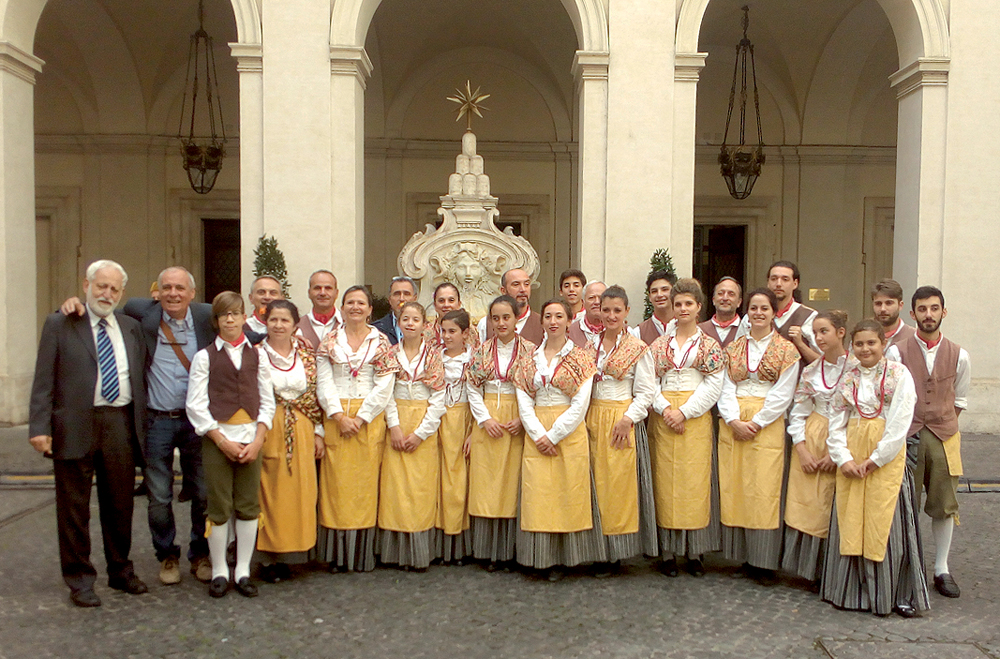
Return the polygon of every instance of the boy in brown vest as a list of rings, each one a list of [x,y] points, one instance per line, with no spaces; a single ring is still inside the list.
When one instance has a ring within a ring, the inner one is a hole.
[[[909,432],[908,452],[917,451],[915,482],[918,489],[922,486],[927,496],[925,511],[932,519],[932,529],[936,548],[934,585],[941,595],[958,598],[961,591],[948,569],[948,558],[954,528],[958,513],[957,488],[962,469],[960,451],[959,413],[967,407],[967,397],[970,381],[970,362],[968,352],[941,335],[940,325],[947,313],[942,292],[937,287],[923,286],[914,291],[911,302],[911,316],[917,323],[916,335],[893,346],[887,356],[900,361],[907,366],[916,384],[917,402]]]
[[[668,332],[668,327],[673,320],[673,309],[670,297],[673,286],[677,280],[677,276],[664,271],[655,271],[648,276],[646,282],[647,295],[653,308],[653,315],[636,326],[628,329],[632,335],[643,340],[647,345],[651,345],[656,339]]]
[[[186,403],[187,415],[197,434],[203,437],[202,451],[207,493],[207,517],[212,526],[208,539],[212,570],[209,594],[213,597],[223,597],[229,589],[229,568],[226,560],[227,538],[231,518],[235,513],[236,562],[234,577],[237,591],[248,598],[258,595],[257,587],[250,581],[250,563],[255,545],[260,512],[259,495],[261,467],[260,450],[276,409],[268,368],[259,368],[258,352],[247,340],[242,329],[246,319],[243,302],[237,293],[226,291],[216,296],[212,305],[212,322],[218,333],[216,340],[197,353],[192,361]]]

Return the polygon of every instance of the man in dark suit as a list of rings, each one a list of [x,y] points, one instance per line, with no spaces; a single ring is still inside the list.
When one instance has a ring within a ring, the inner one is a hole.
[[[96,476],[105,557],[110,587],[135,595],[147,592],[147,586],[136,576],[130,558],[135,464],[141,459],[144,442],[145,387],[144,372],[146,352],[139,323],[123,314],[114,312],[128,279],[123,267],[113,261],[101,260],[89,265],[83,285],[88,305],[83,315],[50,314],[42,330],[31,397],[29,429],[31,445],[42,454],[53,457],[60,556],[63,577],[71,591],[71,600],[80,607],[93,607],[102,604],[93,589],[97,573],[90,559],[90,493]]]
[[[403,305],[407,302],[416,300],[418,294],[417,285],[413,279],[403,276],[393,277],[390,287],[389,300],[392,311],[373,323],[374,327],[382,332],[394,346],[402,339],[401,330],[398,326],[398,318],[401,313]]]

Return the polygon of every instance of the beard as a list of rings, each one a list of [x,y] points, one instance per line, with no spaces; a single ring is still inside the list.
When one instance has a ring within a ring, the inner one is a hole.
[[[942,319],[929,318],[919,322],[920,329],[925,333],[932,334],[938,330],[941,324]]]
[[[883,320],[881,317],[877,316],[876,317],[879,322],[883,327],[888,328],[896,325],[899,318],[899,314],[898,312],[890,316],[887,320]]]
[[[117,306],[117,302],[102,299],[88,294],[87,299],[87,304],[94,313],[100,316],[107,316],[114,312]]]

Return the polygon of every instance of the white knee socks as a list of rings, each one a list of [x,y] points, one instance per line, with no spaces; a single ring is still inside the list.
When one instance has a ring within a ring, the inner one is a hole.
[[[234,580],[238,582],[245,577],[249,577],[251,560],[255,548],[258,526],[258,520],[240,520],[235,521],[236,548],[237,560],[234,572]]]
[[[229,578],[229,570],[226,558],[228,539],[228,533],[231,525],[228,521],[224,524],[220,525],[213,524],[208,540],[212,569],[212,576],[213,580],[218,577]]]
[[[944,574],[949,573],[948,560],[954,527],[954,517],[950,516],[943,519],[932,519],[932,532],[934,537],[936,553],[935,560],[934,575],[937,576]]]

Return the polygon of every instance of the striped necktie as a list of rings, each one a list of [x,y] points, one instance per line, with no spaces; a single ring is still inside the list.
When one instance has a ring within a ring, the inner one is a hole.
[[[98,323],[97,341],[98,359],[101,378],[101,394],[109,403],[113,403],[118,397],[120,392],[117,365],[112,344],[107,332],[107,319],[101,318]]]

